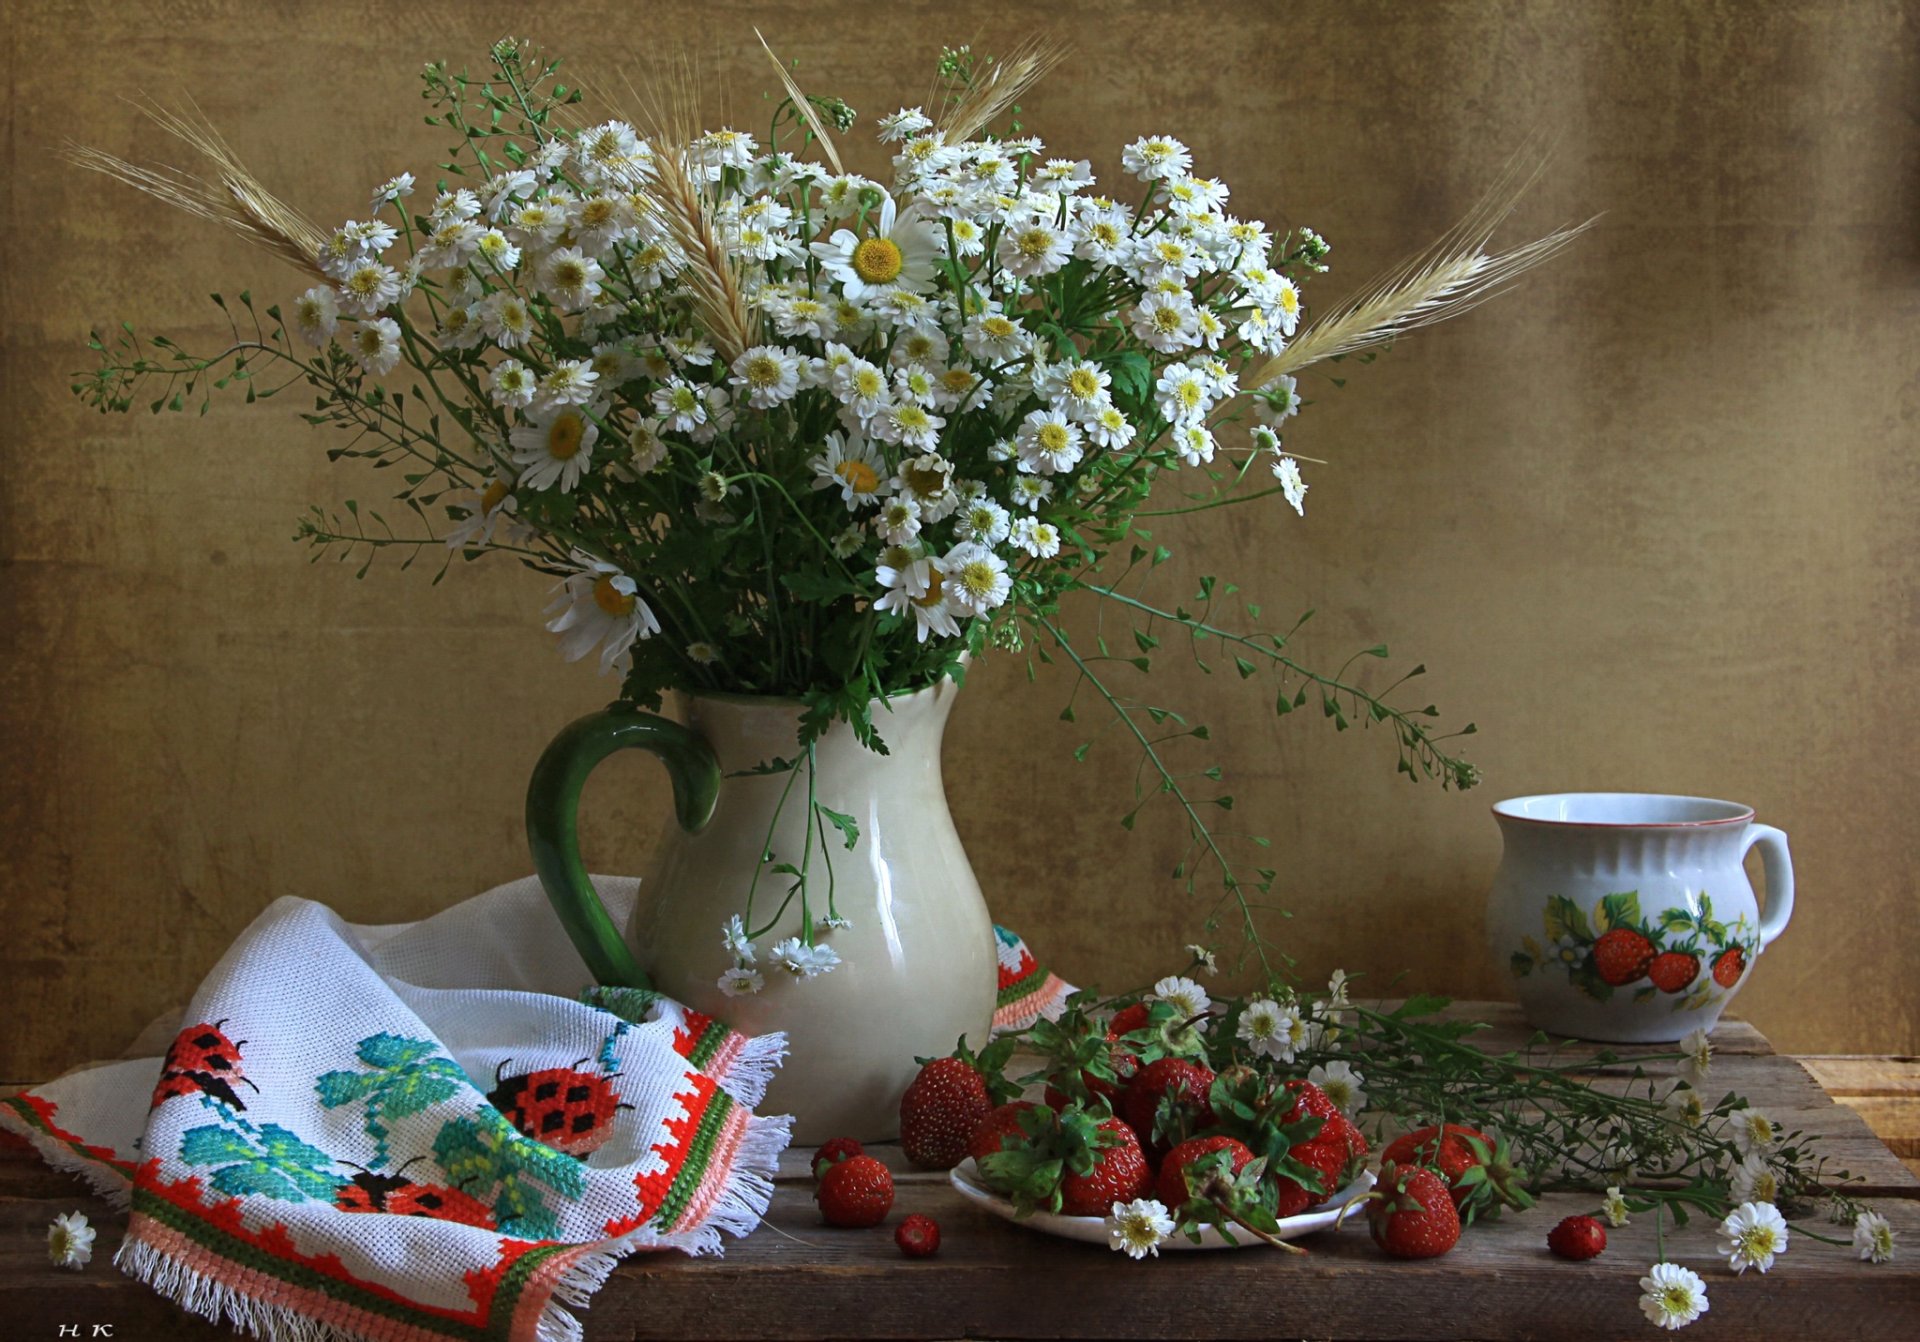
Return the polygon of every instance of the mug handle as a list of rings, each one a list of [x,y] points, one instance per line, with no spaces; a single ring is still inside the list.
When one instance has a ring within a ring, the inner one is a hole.
[[[598,984],[648,989],[652,986],[592,885],[579,852],[577,818],[580,793],[591,771],[608,756],[627,747],[648,750],[664,763],[673,787],[678,822],[689,834],[701,831],[713,815],[722,776],[717,759],[705,737],[687,727],[620,701],[567,725],[543,752],[532,773],[527,792],[526,825],[531,856],[542,885],[560,921]]]
[[[1759,923],[1758,933],[1762,949],[1783,931],[1791,915],[1794,899],[1794,879],[1787,837],[1782,830],[1762,824],[1754,824],[1749,831],[1742,856],[1758,844],[1761,848],[1766,900],[1765,912]]]

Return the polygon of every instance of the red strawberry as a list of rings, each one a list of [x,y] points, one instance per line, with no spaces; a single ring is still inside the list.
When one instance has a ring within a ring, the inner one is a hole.
[[[1451,1250],[1460,1237],[1460,1220],[1441,1177],[1429,1169],[1405,1167],[1389,1162],[1381,1168],[1381,1190],[1368,1205],[1369,1226],[1374,1240],[1389,1256],[1411,1259],[1437,1257]]]
[[[1193,1123],[1194,1128],[1208,1126],[1213,1118],[1207,1095],[1216,1075],[1205,1066],[1180,1057],[1165,1057],[1148,1064],[1139,1071],[1120,1096],[1118,1112],[1139,1138],[1143,1146],[1157,1155],[1164,1154],[1167,1144],[1156,1140],[1153,1131],[1156,1113],[1163,1097],[1169,1096],[1197,1111]]]
[[[1739,946],[1732,946],[1721,953],[1714,962],[1712,970],[1712,977],[1717,984],[1726,989],[1732,989],[1739,981],[1746,967],[1744,949]]]
[[[1330,1130],[1336,1132],[1346,1144],[1349,1159],[1364,1158],[1370,1150],[1369,1144],[1357,1126],[1342,1113],[1335,1119],[1329,1122],[1324,1132]]]
[[[1602,934],[1593,945],[1592,956],[1596,972],[1605,983],[1617,987],[1631,983],[1645,976],[1656,952],[1653,943],[1642,933],[1632,928],[1616,927]]]
[[[1290,1158],[1314,1170],[1319,1176],[1318,1187],[1305,1187],[1306,1205],[1311,1206],[1324,1201],[1340,1188],[1340,1176],[1348,1163],[1349,1155],[1345,1139],[1330,1127],[1319,1138],[1293,1146],[1289,1151]],[[1293,1183],[1289,1178],[1282,1183]]]
[[[1206,1135],[1187,1140],[1174,1147],[1162,1162],[1155,1187],[1155,1196],[1171,1211],[1177,1211],[1196,1195],[1187,1177],[1188,1169],[1203,1157],[1222,1150],[1230,1151],[1231,1173],[1236,1174],[1253,1159],[1253,1152],[1237,1139],[1223,1135]]]
[[[915,1213],[906,1217],[895,1230],[895,1241],[903,1254],[910,1258],[928,1257],[937,1252],[940,1242],[940,1230],[937,1222],[927,1215]]]
[[[828,1169],[815,1191],[815,1197],[826,1224],[845,1227],[870,1227],[880,1223],[891,1209],[894,1193],[890,1171],[878,1160],[865,1154],[852,1157]]]
[[[1606,1248],[1607,1238],[1604,1228],[1592,1216],[1576,1215],[1565,1218],[1548,1233],[1547,1242],[1549,1249],[1556,1255],[1569,1260],[1582,1261],[1596,1257]]]
[[[994,1109],[976,1126],[967,1143],[966,1153],[978,1164],[988,1156],[1000,1152],[1008,1139],[1021,1134],[1020,1119],[1022,1114],[1037,1107],[1033,1102],[1021,1100],[1002,1105]]]
[[[984,1080],[976,1069],[955,1057],[928,1061],[901,1098],[900,1109],[901,1147],[910,1164],[929,1169],[951,1169],[966,1157],[968,1138],[992,1107]]]
[[[1131,1128],[1118,1118],[1108,1117],[1097,1124],[1100,1130],[1115,1134],[1119,1144],[1098,1150],[1095,1168],[1088,1174],[1067,1173],[1060,1182],[1061,1213],[1070,1216],[1107,1216],[1113,1203],[1130,1201],[1140,1196],[1151,1182],[1152,1171]]]
[[[1285,1082],[1285,1088],[1294,1095],[1294,1103],[1282,1121],[1289,1123],[1298,1122],[1309,1116],[1319,1116],[1330,1126],[1342,1116],[1340,1110],[1318,1085],[1304,1079]]]
[[[1145,1028],[1149,1022],[1149,1006],[1145,1003],[1135,1003],[1116,1012],[1109,1020],[1105,1034],[1109,1040],[1115,1040],[1126,1034]]]
[[[822,1177],[826,1169],[852,1157],[865,1154],[862,1144],[857,1140],[846,1137],[837,1137],[828,1140],[818,1148],[812,1162],[812,1171],[816,1180]]]
[[[1430,1125],[1402,1135],[1383,1150],[1382,1161],[1403,1166],[1421,1165],[1436,1170],[1448,1185],[1456,1210],[1477,1215],[1502,1202],[1520,1209],[1531,1205],[1531,1198],[1523,1186],[1524,1172],[1513,1167],[1506,1144],[1469,1127],[1449,1123],[1444,1130]],[[1461,1183],[1468,1171],[1485,1163],[1488,1171],[1484,1181],[1474,1184]],[[1472,1144],[1479,1141],[1494,1159],[1484,1163]]]
[[[1700,962],[1696,955],[1682,951],[1667,951],[1656,956],[1648,968],[1648,976],[1656,988],[1665,993],[1678,993],[1687,988],[1698,974]]]

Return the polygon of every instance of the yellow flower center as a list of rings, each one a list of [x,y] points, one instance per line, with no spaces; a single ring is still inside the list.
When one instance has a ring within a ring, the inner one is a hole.
[[[507,483],[497,480],[490,483],[481,496],[481,510],[483,515],[491,514],[504,500],[510,492]]]
[[[854,386],[857,394],[862,398],[872,398],[881,394],[885,389],[885,379],[873,368],[864,368],[855,373]]]
[[[1048,229],[1034,227],[1022,231],[1016,238],[1016,248],[1023,257],[1030,259],[1039,259],[1045,256],[1054,243],[1054,234]]]
[[[1118,245],[1121,240],[1120,230],[1114,225],[1108,222],[1100,222],[1093,225],[1090,232],[1095,241],[1104,247],[1113,247]]]
[[[1290,315],[1298,312],[1300,304],[1298,292],[1290,286],[1282,289],[1279,298],[1279,306]]]
[[[557,416],[547,430],[547,453],[556,460],[565,461],[572,459],[581,450],[585,429],[584,420],[576,413],[568,412]]]
[[[577,261],[565,260],[555,266],[554,273],[557,286],[563,288],[577,288],[583,286],[586,280],[586,272],[584,266]]]
[[[961,586],[971,595],[978,597],[989,595],[995,587],[996,573],[991,564],[981,560],[975,560],[964,565],[958,577]]]
[[[924,596],[909,598],[914,604],[924,608],[930,608],[939,604],[943,598],[943,576],[938,570],[930,570],[928,580],[928,589]]]
[[[1015,334],[1014,324],[1010,319],[997,314],[984,319],[981,328],[985,334],[995,339],[1006,339]]]
[[[966,369],[954,368],[943,372],[940,381],[946,391],[957,394],[967,391],[974,385],[973,373]]]
[[[634,263],[644,269],[653,269],[661,265],[666,260],[666,253],[664,248],[657,244],[649,244],[634,255]]]
[[[1683,1315],[1692,1307],[1692,1297],[1688,1288],[1681,1283],[1665,1287],[1660,1297],[1663,1310],[1670,1315]]]
[[[1180,404],[1189,409],[1198,405],[1202,399],[1201,390],[1198,383],[1189,381],[1179,384],[1176,391],[1176,398]]]
[[[834,474],[842,480],[858,495],[870,495],[879,485],[878,473],[866,462],[856,459],[850,459],[842,462],[834,468]]]
[[[355,333],[358,347],[362,353],[371,356],[379,354],[383,347],[382,334],[377,330],[368,326],[363,326]]]
[[[693,411],[696,407],[696,398],[693,387],[683,385],[673,388],[670,398],[670,403],[674,411],[678,413],[685,413]]]
[[[597,228],[611,222],[614,217],[614,202],[601,196],[587,200],[582,208],[579,222],[589,228]]]
[[[1168,263],[1178,263],[1184,261],[1187,255],[1185,247],[1174,241],[1162,241],[1156,245],[1156,251],[1161,260]]]
[[[901,470],[904,480],[915,495],[922,498],[933,498],[944,492],[947,486],[948,474],[943,467],[923,467],[909,464]]]
[[[1077,399],[1089,399],[1097,395],[1101,389],[1097,374],[1093,369],[1080,367],[1074,369],[1067,378],[1066,385],[1068,392]]]
[[[593,596],[596,603],[609,617],[619,618],[629,615],[636,605],[636,596],[618,591],[614,584],[613,575],[603,575],[594,583]]]
[[[781,379],[781,367],[778,361],[770,356],[761,355],[749,360],[746,372],[749,383],[756,388],[777,386]]]
[[[1037,437],[1042,448],[1049,452],[1058,452],[1069,446],[1069,435],[1065,426],[1053,421],[1040,426]]]
[[[1170,306],[1163,306],[1154,311],[1152,321],[1155,330],[1161,332],[1175,332],[1181,329],[1183,323],[1180,311]]]
[[[904,261],[900,248],[888,238],[870,238],[859,243],[853,254],[852,265],[857,275],[866,283],[881,284],[895,280],[902,272]]]
[[[368,295],[376,293],[380,286],[382,277],[378,268],[370,266],[357,269],[348,278],[348,288],[357,294]]]
[[[894,413],[894,422],[904,430],[917,431],[926,429],[931,424],[924,410],[917,406],[909,404],[897,408]]]

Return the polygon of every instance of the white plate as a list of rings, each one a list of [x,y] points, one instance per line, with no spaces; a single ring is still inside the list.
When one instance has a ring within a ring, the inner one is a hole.
[[[1110,1245],[1106,1218],[1067,1216],[1037,1211],[1025,1219],[1017,1218],[1012,1202],[992,1191],[981,1180],[975,1163],[970,1157],[950,1172],[950,1182],[964,1197],[1007,1219],[1051,1235],[1104,1246]],[[1289,1240],[1335,1226],[1342,1218],[1343,1209],[1365,1195],[1376,1182],[1373,1172],[1367,1170],[1314,1211],[1278,1220],[1278,1238]],[[1161,1248],[1172,1250],[1211,1249],[1258,1246],[1263,1242],[1249,1234],[1236,1233],[1237,1244],[1229,1244],[1212,1226],[1203,1227],[1198,1245],[1182,1233],[1165,1240]],[[1348,1217],[1361,1215],[1357,1208]]]

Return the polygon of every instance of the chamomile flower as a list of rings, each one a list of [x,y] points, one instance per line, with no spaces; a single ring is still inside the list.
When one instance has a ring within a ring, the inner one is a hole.
[[[1302,300],[1298,289],[1290,279],[1279,277],[1274,284],[1272,301],[1264,308],[1268,321],[1274,325],[1283,337],[1291,337],[1296,330],[1301,314]]]
[[[1060,533],[1053,525],[1027,514],[1017,519],[1012,523],[1009,534],[1010,543],[1031,557],[1044,559],[1053,557],[1059,553],[1061,545]]]
[[[532,313],[523,300],[510,292],[500,291],[489,296],[482,310],[482,327],[496,345],[503,349],[515,349],[527,343],[534,333],[535,325]]]
[[[1159,1246],[1173,1235],[1176,1225],[1166,1206],[1155,1199],[1141,1198],[1125,1203],[1114,1201],[1107,1223],[1111,1248],[1117,1252],[1125,1252],[1131,1259],[1139,1260],[1149,1255],[1158,1256]]]
[[[1733,1111],[1728,1117],[1731,1138],[1743,1155],[1768,1155],[1778,1148],[1784,1138],[1784,1130],[1766,1114],[1749,1106]]]
[[[1151,999],[1166,1002],[1175,1007],[1182,1017],[1189,1018],[1201,1015],[1210,1009],[1211,1000],[1205,989],[1192,979],[1182,976],[1167,976],[1154,983]]]
[[[332,337],[337,327],[339,308],[336,292],[329,286],[319,285],[309,289],[294,301],[295,328],[308,343],[317,346],[323,344]]]
[[[921,533],[921,509],[916,501],[909,497],[897,496],[885,499],[873,520],[873,528],[888,545],[897,546],[909,544]]]
[[[600,428],[577,406],[561,405],[536,413],[530,423],[511,431],[512,463],[521,470],[520,485],[531,490],[556,487],[562,492],[572,491],[589,465]]]
[[[1068,473],[1081,459],[1083,454],[1081,429],[1059,410],[1045,409],[1032,411],[1026,416],[1015,435],[1021,470],[1035,474],[1052,475]]]
[[[1710,1072],[1713,1050],[1706,1030],[1697,1027],[1680,1040],[1679,1049],[1682,1054],[1681,1072],[1696,1088],[1703,1084]]]
[[[577,311],[590,305],[600,293],[604,273],[598,262],[577,247],[560,247],[548,254],[539,266],[539,279],[542,293],[558,306],[569,311]]]
[[[1156,404],[1162,417],[1172,424],[1183,424],[1203,419],[1213,406],[1214,394],[1210,379],[1193,367],[1183,364],[1172,364],[1166,368],[1156,383]]]
[[[573,152],[582,179],[595,184],[605,183],[630,184],[651,172],[651,152],[629,124],[618,120],[611,120],[581,132],[575,137]]]
[[[1126,146],[1122,154],[1122,164],[1125,170],[1141,181],[1153,181],[1186,176],[1192,165],[1191,152],[1179,140],[1165,136],[1142,137]]]
[[[756,994],[765,988],[765,980],[762,974],[748,966],[738,965],[722,973],[717,980],[717,987],[724,996],[731,998]]]
[[[894,477],[895,489],[913,499],[921,507],[923,522],[931,524],[945,519],[959,506],[960,500],[955,488],[952,463],[937,453],[926,453],[902,462]]]
[[[1301,407],[1295,378],[1282,374],[1252,393],[1256,415],[1261,423],[1278,431],[1285,420],[1298,414]]]
[[[376,190],[371,199],[370,210],[377,212],[383,206],[413,194],[415,187],[415,178],[411,172],[403,172],[384,183]]]
[[[959,615],[982,616],[1005,603],[1012,590],[1005,560],[984,545],[968,541],[956,546],[942,558],[941,563],[949,606]]]
[[[1710,1309],[1705,1284],[1695,1272],[1673,1263],[1657,1263],[1639,1282],[1642,1292],[1640,1303],[1644,1315],[1651,1323],[1664,1330],[1676,1330],[1693,1322]]]
[[[1307,1080],[1320,1088],[1335,1105],[1350,1119],[1354,1118],[1365,1108],[1366,1100],[1364,1077],[1345,1061],[1338,1061],[1328,1064],[1317,1064],[1309,1069]]]
[[[1729,1173],[1729,1188],[1734,1198],[1740,1201],[1775,1202],[1781,1193],[1779,1174],[1764,1154],[1756,1152],[1746,1155]]]
[[[353,333],[351,344],[354,356],[365,373],[377,376],[386,374],[398,363],[401,352],[399,327],[391,318],[383,318],[360,323]]]
[[[811,243],[810,252],[820,260],[829,278],[839,283],[847,296],[858,301],[894,288],[921,294],[931,289],[943,242],[935,225],[916,204],[901,212],[892,196],[883,193],[872,236],[863,239],[847,228],[837,229],[826,242]]]
[[[522,254],[521,249],[497,229],[487,229],[474,240],[474,255],[483,265],[503,274],[512,271],[519,264]]]
[[[1036,475],[1019,475],[1010,484],[1011,501],[1017,506],[1036,512],[1053,494],[1052,480]]]
[[[1883,1215],[1872,1211],[1860,1211],[1853,1224],[1852,1246],[1860,1260],[1878,1264],[1886,1263],[1894,1257],[1895,1231]]]
[[[1157,290],[1146,295],[1132,311],[1130,323],[1133,334],[1152,349],[1166,353],[1197,347],[1201,342],[1199,323],[1191,297],[1183,291],[1168,292]]]
[[[968,368],[956,367],[943,370],[933,379],[933,403],[939,410],[950,411],[980,407],[986,403],[994,390],[993,383]]]
[[[1617,1228],[1628,1225],[1630,1221],[1628,1208],[1620,1188],[1616,1186],[1606,1188],[1601,1209],[1610,1227]]]
[[[1044,189],[1065,194],[1075,193],[1093,183],[1093,174],[1089,160],[1050,159],[1032,175],[1035,183]]]
[[[920,106],[903,108],[892,114],[880,118],[878,124],[878,138],[884,143],[897,143],[907,140],[932,127],[933,123]]]
[[[987,498],[978,498],[969,503],[960,510],[955,525],[956,533],[963,539],[991,547],[1008,538],[1011,525],[1010,515],[1006,509]]]
[[[85,1214],[77,1211],[63,1214],[54,1218],[49,1227],[47,1236],[48,1256],[54,1266],[78,1270],[90,1262],[96,1233]]]
[[[708,405],[699,388],[676,375],[651,392],[649,400],[663,427],[672,432],[688,432],[705,423],[708,417]]]
[[[510,213],[507,224],[507,233],[525,247],[540,250],[550,246],[565,229],[567,220],[566,210],[561,203],[550,197],[545,199],[530,201],[519,206]]]
[[[1309,487],[1302,478],[1297,460],[1291,456],[1282,454],[1276,457],[1271,466],[1272,473],[1279,482],[1283,498],[1299,515],[1304,516],[1304,497]]]
[[[1214,435],[1204,424],[1190,422],[1176,426],[1169,435],[1169,445],[1187,466],[1200,466],[1212,461],[1217,445]]]
[[[1081,361],[1065,365],[1055,365],[1046,391],[1056,406],[1065,410],[1073,419],[1083,422],[1092,420],[1110,405],[1109,390],[1113,377],[1107,370],[1094,363]]]
[[[632,643],[658,633],[661,625],[649,606],[638,594],[636,582],[614,565],[576,552],[574,559],[579,568],[555,588],[555,597],[546,610],[554,618],[546,625],[548,631],[561,636],[561,652],[566,661],[578,661],[597,646],[602,648],[600,663],[602,674],[624,668]]]
[[[1084,427],[1088,440],[1096,446],[1109,450],[1118,451],[1130,446],[1136,435],[1135,427],[1116,406],[1109,404],[1102,407]]]
[[[888,359],[896,369],[916,365],[929,371],[937,370],[945,365],[950,353],[950,343],[938,326],[905,330],[896,340]]]
[[[930,559],[906,549],[904,542],[891,545],[882,555],[875,572],[875,581],[886,590],[875,602],[875,609],[890,613],[907,614],[913,601],[927,596],[935,587],[935,576]]]
[[[1243,1008],[1236,1034],[1255,1054],[1289,1064],[1308,1040],[1309,1024],[1302,1016],[1297,1005],[1289,1003],[1284,1006],[1270,999],[1256,999]]]
[[[970,258],[984,254],[986,234],[979,224],[968,218],[960,218],[949,221],[948,228],[951,237],[953,254],[960,258]]]
[[[496,530],[503,521],[509,521],[517,513],[518,503],[512,492],[512,481],[496,477],[485,488],[458,502],[466,510],[467,516],[448,531],[445,541],[450,550],[488,545],[493,542]]]
[[[870,505],[891,491],[892,483],[885,474],[885,464],[877,448],[863,438],[832,432],[824,437],[825,450],[808,462],[815,475],[812,488],[816,490],[838,489],[849,512]]]
[[[937,445],[940,429],[946,422],[944,417],[933,414],[919,404],[894,402],[882,407],[871,420],[871,432],[883,442],[919,449],[931,449]]]
[[[495,404],[504,408],[518,408],[530,405],[536,390],[536,380],[532,372],[516,360],[509,358],[494,367],[488,378],[489,396]]]
[[[759,345],[744,350],[732,363],[729,384],[743,389],[748,404],[756,408],[769,408],[791,399],[798,392],[800,359],[794,351],[777,346]]]
[[[1771,1202],[1745,1201],[1723,1221],[1718,1231],[1723,1241],[1720,1247],[1736,1274],[1743,1274],[1749,1265],[1764,1274],[1771,1268],[1776,1255],[1787,1251],[1789,1236],[1788,1227],[1780,1212]]]
[[[1024,355],[1030,347],[1031,339],[1023,327],[1012,318],[999,311],[987,311],[969,318],[962,335],[962,342],[969,354],[984,362],[995,364],[1012,362]]]
[[[1062,268],[1071,256],[1072,240],[1064,230],[1055,226],[1051,219],[1036,214],[1009,223],[1002,233],[996,253],[999,263],[1007,272],[1024,279],[1050,274]]]
[[[393,303],[401,296],[402,282],[399,272],[377,260],[365,259],[349,269],[340,281],[341,300],[347,310],[357,315],[372,316]]]
[[[756,947],[749,937],[741,915],[735,913],[723,926],[723,947],[740,964],[752,964],[756,958]]]
[[[536,400],[542,408],[583,405],[593,398],[600,377],[590,360],[558,360],[539,380]]]
[[[798,937],[790,937],[776,943],[769,951],[769,962],[797,978],[810,978],[829,972],[840,963],[840,956],[831,947],[819,944],[807,946]]]

